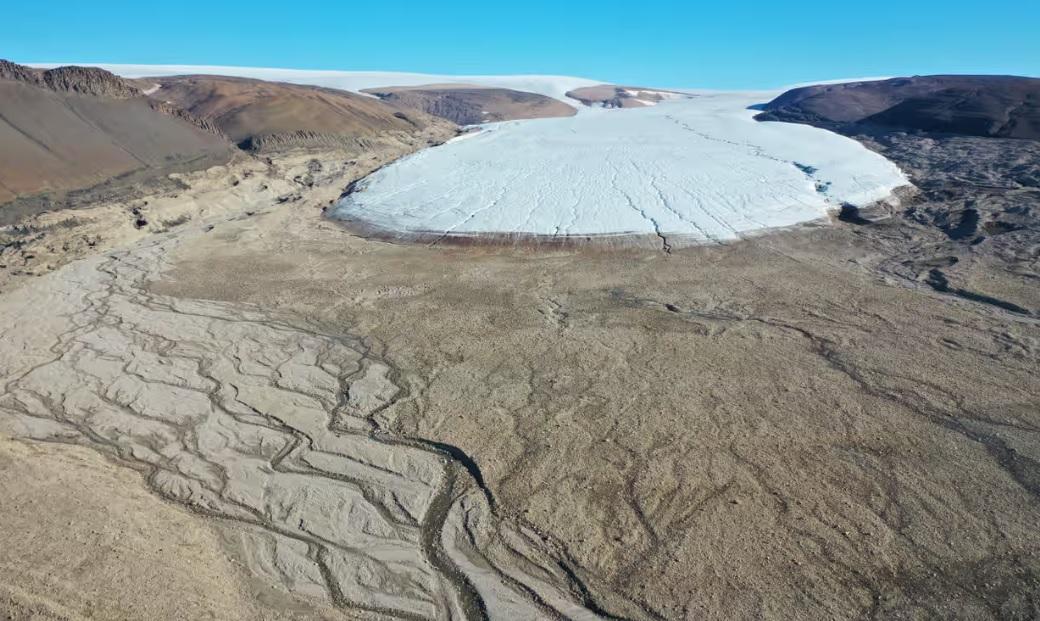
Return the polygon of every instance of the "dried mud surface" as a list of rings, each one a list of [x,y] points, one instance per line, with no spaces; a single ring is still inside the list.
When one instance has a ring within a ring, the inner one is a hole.
[[[294,618],[261,603],[270,587],[252,588],[235,561],[225,551],[219,531],[185,510],[165,503],[142,487],[138,473],[114,466],[95,450],[60,444],[31,444],[0,438],[0,507],[3,580],[0,589],[0,618],[21,620],[142,619],[207,619],[246,620]],[[341,618],[336,610],[315,608],[297,610],[312,618]]]
[[[950,172],[964,149],[993,152],[993,143],[948,143],[910,145],[876,142],[912,174],[921,192],[886,212],[843,211],[832,226],[787,231],[722,246],[661,250],[613,248],[448,247],[389,243],[357,237],[320,215],[337,188],[336,176],[298,191],[299,200],[258,199],[189,221],[12,285],[1,295],[0,432],[21,439],[82,444],[111,457],[90,467],[106,472],[121,463],[141,471],[145,487],[167,502],[141,511],[174,511],[222,534],[212,553],[225,554],[242,567],[232,588],[263,611],[306,618],[603,618],[607,619],[794,618],[1033,618],[1040,614],[1040,396],[1035,183],[1006,182],[1004,162],[975,157],[977,172],[990,180],[959,185]],[[46,567],[55,560],[30,548],[0,562]],[[42,537],[60,537],[63,526],[45,520],[23,527]],[[46,587],[30,580],[21,591],[40,595]],[[15,485],[4,496],[34,494]]]

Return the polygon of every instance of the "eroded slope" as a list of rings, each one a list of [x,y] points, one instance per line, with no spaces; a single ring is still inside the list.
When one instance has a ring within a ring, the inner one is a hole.
[[[864,129],[899,130],[930,133],[1040,140],[1040,79],[1009,76],[951,76],[919,76],[873,81],[810,86],[789,91],[767,104],[759,119],[807,123],[848,132]]]
[[[387,103],[409,109],[417,109],[462,125],[470,125],[511,120],[573,116],[576,112],[574,107],[545,95],[502,88],[446,84],[411,87],[388,87],[368,89],[362,91],[375,95]]]
[[[124,178],[127,183],[215,165],[231,159],[233,149],[224,139],[177,116],[156,108],[132,85],[107,72],[76,67],[63,68],[42,72],[7,63],[7,70],[0,73],[0,204],[24,198],[20,203],[0,208],[0,224],[8,224],[27,214],[52,207],[48,196],[60,202],[65,192],[89,187],[117,178]]]
[[[181,76],[153,79],[158,88],[150,89],[150,96],[158,100],[168,102],[212,123],[243,148],[256,151],[297,147],[329,147],[342,146],[361,149],[376,141],[415,133],[439,124],[448,127],[447,123],[418,111],[406,113],[373,99],[342,91],[258,80],[215,76]]]

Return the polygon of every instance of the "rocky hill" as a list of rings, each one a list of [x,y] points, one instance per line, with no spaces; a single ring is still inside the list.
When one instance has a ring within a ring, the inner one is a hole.
[[[42,70],[0,59],[0,227],[39,212],[84,205],[173,183],[169,174],[193,171],[224,163],[245,151],[266,152],[296,149],[333,149],[349,157],[384,146],[406,151],[453,137],[458,130],[452,123],[417,110],[404,110],[373,98],[337,90],[244,79],[198,76],[127,80],[99,68],[73,66]]]
[[[177,111],[160,109],[147,99],[133,83],[97,68],[73,67],[39,70],[0,60],[0,204],[11,203],[0,208],[0,225],[11,223],[24,215],[65,205],[71,193],[102,185],[113,186],[164,178],[170,173],[199,169],[230,160],[235,151],[227,141]]]
[[[592,106],[608,108],[631,108],[652,106],[664,100],[684,96],[678,93],[641,87],[633,87],[608,84],[579,88],[568,92],[567,96],[577,100],[587,106]]]
[[[403,112],[376,99],[338,90],[241,78],[194,75],[151,79],[159,88],[149,90],[150,97],[155,101],[181,109],[220,131],[241,148],[251,151],[266,151],[293,148],[338,146],[358,150],[378,140],[408,140],[420,133],[430,131],[448,136],[456,130],[450,123],[418,111]]]
[[[576,112],[574,107],[545,95],[509,89],[447,84],[412,87],[389,87],[368,89],[363,92],[375,95],[385,102],[402,108],[419,110],[451,121],[461,125],[469,125],[520,119],[573,116]]]
[[[804,123],[844,132],[881,131],[894,130],[938,134],[1026,139],[1040,139],[1040,79],[1008,76],[951,76],[937,75],[864,82],[809,86],[789,91],[765,105],[763,112],[756,117],[760,120]]]
[[[39,70],[0,59],[0,80],[16,81],[62,93],[72,93],[102,97],[122,99],[138,96],[142,93],[134,84],[107,71],[94,67],[64,66],[46,70]]]

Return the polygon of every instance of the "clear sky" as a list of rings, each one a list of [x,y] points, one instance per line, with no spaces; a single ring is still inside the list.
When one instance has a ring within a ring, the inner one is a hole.
[[[869,0],[858,2],[802,0],[684,2],[663,0],[521,1],[468,0],[416,2],[407,0],[358,2],[227,0],[165,2],[14,0],[6,3],[0,23],[0,57],[20,62],[213,64],[311,69],[384,70],[458,74],[540,73],[574,75],[618,83],[664,87],[763,88],[821,79],[935,73],[1006,73],[1040,76],[1040,0]]]

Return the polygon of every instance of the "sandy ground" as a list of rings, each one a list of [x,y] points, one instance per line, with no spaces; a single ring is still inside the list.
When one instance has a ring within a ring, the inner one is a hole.
[[[67,555],[104,541],[105,507],[133,502],[150,525],[186,524],[161,530],[206,548],[206,554],[167,555],[177,542],[149,536],[127,541],[125,566],[91,573],[101,594],[61,605],[104,618],[151,618],[165,610],[220,614],[240,598],[263,610],[312,618],[329,605],[359,618],[960,618],[1027,619],[1040,615],[1040,508],[1039,329],[1034,318],[945,294],[884,269],[885,262],[921,242],[909,224],[809,227],[728,245],[675,250],[464,248],[396,244],[360,239],[320,215],[347,172],[308,188],[293,184],[298,201],[256,194],[178,227],[112,244],[107,252],[37,277],[11,280],[0,300],[3,356],[0,429],[9,436],[62,440],[98,449],[114,462],[80,449],[4,442],[1,455],[47,454],[23,470],[21,458],[0,460],[4,503],[54,502],[41,519],[23,522],[0,558],[3,574],[20,573],[4,605],[17,614],[54,603],[52,581],[68,580],[67,561],[25,541],[62,539],[71,531],[63,512],[81,511]],[[991,269],[985,286],[1035,310],[1040,298],[1013,273]],[[131,595],[105,596],[131,567],[156,565],[180,579],[142,571]],[[90,501],[45,491],[74,485],[97,479]],[[176,593],[196,593],[175,605],[148,590],[171,585]],[[77,460],[84,474],[66,474],[68,460]]]
[[[7,619],[113,619],[241,619],[342,618],[339,612],[283,603],[291,598],[271,592],[270,584],[257,584],[226,551],[222,525],[204,520],[182,508],[163,502],[145,489],[138,473],[110,462],[94,450],[63,444],[30,444],[0,436],[0,518],[5,526],[0,532],[1,562],[4,578],[0,588],[0,617]]]

